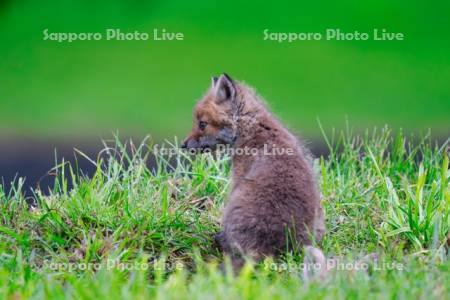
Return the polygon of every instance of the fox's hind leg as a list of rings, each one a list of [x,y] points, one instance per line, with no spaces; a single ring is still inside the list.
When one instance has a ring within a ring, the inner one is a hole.
[[[231,248],[229,244],[224,231],[222,231],[214,235],[214,240],[216,248],[220,250],[222,252],[229,253],[231,252]]]
[[[231,245],[228,240],[224,231],[221,231],[214,236],[215,246],[222,252],[224,256],[230,257],[232,270],[234,275],[238,275],[239,272],[245,264],[245,260],[241,252],[236,248]],[[224,273],[226,270],[225,263],[220,264],[220,268]]]

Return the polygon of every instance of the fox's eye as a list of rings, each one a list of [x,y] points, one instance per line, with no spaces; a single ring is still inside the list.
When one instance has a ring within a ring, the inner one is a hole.
[[[199,124],[199,128],[200,130],[204,130],[206,128],[207,124],[208,123],[204,121],[200,121]]]

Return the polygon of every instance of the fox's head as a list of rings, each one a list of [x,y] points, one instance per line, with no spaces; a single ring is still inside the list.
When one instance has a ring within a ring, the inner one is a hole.
[[[218,145],[233,145],[237,137],[236,125],[237,105],[237,100],[238,86],[228,75],[223,74],[218,78],[213,76],[211,86],[207,93],[196,105],[193,112],[193,127],[191,132],[182,144],[182,148],[189,149],[213,149]]]

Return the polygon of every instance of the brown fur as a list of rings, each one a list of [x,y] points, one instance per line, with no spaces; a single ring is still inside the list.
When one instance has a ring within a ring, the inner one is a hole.
[[[296,138],[268,111],[263,103],[253,90],[245,85],[234,81],[224,73],[219,79],[213,78],[212,87],[197,104],[194,110],[194,123],[192,132],[185,141],[183,147],[188,148],[213,148],[219,144],[230,144],[234,149],[247,147],[258,149],[258,155],[232,155],[232,182],[230,195],[222,217],[223,231],[216,236],[216,241],[224,252],[231,256],[234,267],[239,268],[244,262],[243,257],[248,256],[258,261],[267,256],[275,256],[286,250],[288,243],[290,248],[300,246],[311,245],[314,241],[319,242],[324,232],[324,219],[315,177],[308,154]],[[264,147],[270,151],[274,149],[291,149],[293,154],[264,155]],[[207,123],[206,127],[199,126],[200,122]]]

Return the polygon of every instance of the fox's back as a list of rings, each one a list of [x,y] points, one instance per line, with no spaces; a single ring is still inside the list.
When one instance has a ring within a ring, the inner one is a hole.
[[[315,240],[320,239],[322,232],[316,232],[318,228],[323,228],[323,217],[318,216],[322,213],[320,206],[320,199],[313,170],[309,160],[297,142],[288,142],[272,137],[272,145],[284,145],[275,149],[271,146],[268,146],[253,157],[236,157],[233,161],[233,168],[239,171],[233,173],[233,183],[228,204],[224,212],[223,221],[226,230],[236,231],[243,230],[251,230],[253,234],[247,242],[255,247],[262,246],[264,252],[274,253],[286,246],[286,237],[289,231],[294,235],[296,242],[303,244],[311,242],[311,236],[315,235]]]

